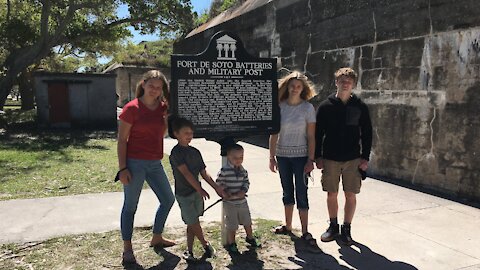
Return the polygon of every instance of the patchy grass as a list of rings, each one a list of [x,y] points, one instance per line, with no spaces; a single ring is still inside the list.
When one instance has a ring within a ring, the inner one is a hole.
[[[7,111],[8,129],[0,137],[0,190],[0,200],[23,198],[32,198],[102,192],[122,191],[121,184],[112,182],[118,168],[116,149],[116,131],[60,130],[39,130],[32,123],[32,116],[31,112]],[[162,162],[169,178],[173,179],[167,154]]]
[[[276,235],[270,231],[272,227],[279,224],[277,221],[258,219],[254,221],[254,230],[260,237],[263,246],[258,249],[248,249],[243,239],[245,238],[244,230],[240,229],[237,235],[237,241],[241,254],[229,255],[222,247],[220,241],[220,227],[218,223],[203,224],[204,231],[207,238],[217,251],[216,257],[188,265],[180,256],[186,248],[185,228],[181,227],[173,228],[167,228],[165,236],[178,241],[176,246],[156,252],[148,246],[151,236],[151,228],[139,228],[134,230],[133,243],[136,257],[140,265],[133,269],[290,269],[299,268],[310,269],[305,266],[314,266],[323,261],[329,256],[322,253],[314,253],[303,251],[299,247],[301,240],[294,236]],[[10,244],[0,246],[0,269],[122,269],[121,262],[122,243],[119,231],[69,236],[51,239],[40,243]],[[201,257],[203,250],[196,240],[194,250],[196,257]]]

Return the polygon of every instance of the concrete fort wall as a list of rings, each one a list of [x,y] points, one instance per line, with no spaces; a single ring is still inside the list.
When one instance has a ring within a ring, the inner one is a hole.
[[[338,1],[318,0],[295,0],[253,1],[247,0],[239,9],[230,12],[230,19],[220,23],[216,20],[192,32],[189,37],[175,44],[174,53],[199,53],[206,47],[211,36],[218,31],[225,30],[236,32],[252,55],[264,57],[278,57],[279,67],[304,71],[314,81],[318,94],[316,103],[335,91],[333,73],[339,67],[350,66],[359,72],[359,81],[355,91],[369,106],[374,128],[374,139],[369,174],[378,178],[400,181],[404,183],[432,190],[462,200],[480,202],[480,15],[480,5],[477,0],[357,0]],[[228,13],[220,15],[227,18]]]

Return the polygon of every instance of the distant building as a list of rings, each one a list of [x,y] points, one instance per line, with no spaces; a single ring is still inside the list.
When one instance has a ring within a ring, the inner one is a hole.
[[[114,63],[105,69],[102,73],[116,74],[116,91],[118,98],[117,102],[117,106],[123,107],[127,102],[135,98],[135,93],[136,85],[141,79],[142,75],[146,72],[150,70],[155,69],[159,70],[166,76],[167,80],[170,80],[170,67],[160,67],[120,64],[122,63]]]
[[[41,72],[39,73],[34,73],[34,79],[36,92],[37,112],[39,125],[53,127],[116,127],[116,113],[115,74],[93,74],[71,73],[51,73]]]

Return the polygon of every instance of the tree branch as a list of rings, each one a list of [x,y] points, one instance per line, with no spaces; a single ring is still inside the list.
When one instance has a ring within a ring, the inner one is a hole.
[[[42,5],[41,19],[40,30],[40,37],[42,37],[42,42],[45,42],[47,39],[48,41],[49,34],[48,30],[49,18],[51,10],[51,5],[49,1],[44,1]]]
[[[148,22],[157,23],[167,27],[171,26],[166,23],[160,21],[150,20],[143,18],[139,19],[129,18],[125,18],[123,19],[111,22],[106,25],[106,28],[114,27],[125,23],[131,23],[144,22]]]
[[[69,0],[68,9],[66,14],[63,19],[59,21],[59,25],[57,29],[55,31],[52,37],[51,41],[52,43],[60,37],[64,32],[67,26],[71,21],[72,20],[76,10],[79,8],[76,8],[80,6],[83,4],[75,5],[75,0]]]
[[[11,8],[11,4],[10,0],[7,0],[7,11],[6,20],[7,22],[10,21]]]

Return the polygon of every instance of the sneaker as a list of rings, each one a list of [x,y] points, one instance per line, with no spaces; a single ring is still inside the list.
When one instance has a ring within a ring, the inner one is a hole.
[[[261,247],[261,242],[255,237],[254,237],[250,239],[247,237],[246,236],[245,240],[249,245],[250,243],[250,246],[255,248],[260,247]]]
[[[239,253],[239,251],[235,242],[230,244],[227,244],[225,247],[226,250],[230,253]]]
[[[342,225],[341,227],[341,231],[340,240],[347,245],[352,245],[354,241],[353,240],[351,236],[351,229],[350,225]]]
[[[132,265],[136,263],[136,259],[134,255],[133,250],[127,250],[129,251],[124,251],[122,255],[122,265],[124,266],[128,265]]]
[[[216,251],[211,244],[208,243],[205,247],[204,246],[205,251],[203,255],[203,257],[207,258],[211,258],[215,256]]]
[[[332,241],[338,236],[339,232],[339,225],[337,224],[330,223],[330,225],[326,232],[321,235],[321,241],[324,242],[328,242]]]
[[[191,262],[196,260],[193,254],[193,252],[187,250],[187,251],[184,252],[182,256],[184,260],[185,259],[187,262]]]

